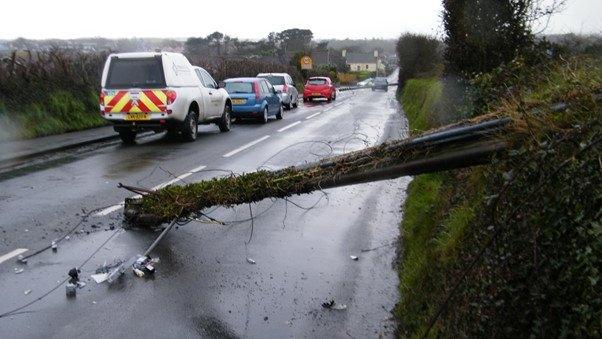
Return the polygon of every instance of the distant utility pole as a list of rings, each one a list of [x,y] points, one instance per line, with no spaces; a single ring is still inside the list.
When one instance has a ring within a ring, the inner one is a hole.
[[[375,49],[374,51],[375,65],[376,65],[375,67],[376,71],[375,74],[375,78],[378,77],[378,50]]]

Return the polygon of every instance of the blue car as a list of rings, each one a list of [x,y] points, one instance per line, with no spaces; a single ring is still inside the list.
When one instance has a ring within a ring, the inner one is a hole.
[[[273,86],[265,79],[258,78],[232,78],[224,81],[226,90],[229,94],[232,104],[232,118],[254,118],[258,119],[263,123],[267,123],[269,117],[274,116],[278,119],[282,119],[283,110],[281,100]]]

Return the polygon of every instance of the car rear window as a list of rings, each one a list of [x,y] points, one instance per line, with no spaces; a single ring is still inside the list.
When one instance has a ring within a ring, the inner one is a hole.
[[[313,85],[322,85],[327,84],[327,83],[326,79],[322,79],[317,78],[313,79],[310,79],[308,80],[308,84]]]
[[[387,83],[387,79],[385,78],[376,78],[374,82],[377,83]]]
[[[274,86],[280,85],[284,85],[285,83],[285,78],[282,76],[260,76],[260,78],[263,78],[267,80]]]
[[[254,93],[253,88],[253,83],[251,82],[226,82],[225,87],[226,91],[231,94],[236,93]]]
[[[106,83],[106,88],[156,88],[165,87],[165,80],[163,72],[162,61],[160,57],[155,57],[151,58],[115,58],[111,60],[110,66]]]

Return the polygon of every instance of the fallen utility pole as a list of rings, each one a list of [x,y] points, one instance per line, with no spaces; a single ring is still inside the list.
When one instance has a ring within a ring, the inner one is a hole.
[[[271,197],[279,198],[308,193],[317,190],[396,178],[411,175],[442,171],[482,164],[488,162],[492,156],[507,148],[507,142],[500,137],[500,133],[508,128],[511,119],[501,118],[464,126],[456,126],[409,139],[392,141],[373,147],[325,159],[315,163],[272,171],[261,171],[207,180],[182,186],[170,186],[144,195],[140,198],[128,198],[125,202],[124,215],[126,222],[138,226],[154,226],[181,217],[193,215],[205,208],[218,205],[227,206],[255,202]]]

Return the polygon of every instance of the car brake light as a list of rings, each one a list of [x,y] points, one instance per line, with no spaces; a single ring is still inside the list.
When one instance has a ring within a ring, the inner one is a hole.
[[[106,94],[107,93],[103,90],[101,90],[99,94],[99,104],[103,106],[104,106],[104,101]]]
[[[286,83],[285,83],[282,90],[282,93],[287,93],[288,91],[288,87]]]
[[[167,90],[165,92],[167,99],[167,105],[174,103],[177,97],[177,93],[173,90]]]
[[[260,89],[259,82],[254,82],[253,85],[255,96],[256,99],[259,99],[260,97]]]

